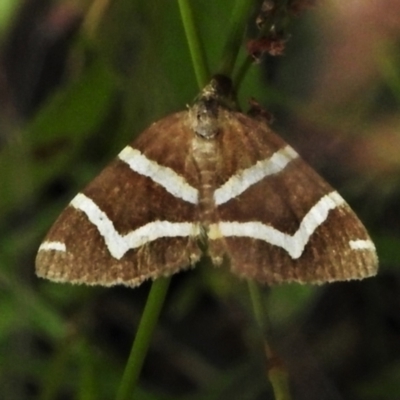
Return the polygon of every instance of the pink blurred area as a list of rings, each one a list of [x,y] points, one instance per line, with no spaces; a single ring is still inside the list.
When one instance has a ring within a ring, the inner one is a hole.
[[[383,178],[400,171],[400,116],[398,104],[400,100],[400,91],[396,96],[393,80],[397,80],[400,89],[400,59],[396,51],[400,37],[400,0],[365,0],[333,1],[320,1],[312,11],[317,13],[317,23],[319,60],[313,76],[313,86],[309,102],[304,108],[306,112],[295,122],[301,131],[301,135],[295,139],[300,151],[304,151],[306,157],[316,164],[325,165],[334,160],[345,167],[350,174],[372,177],[382,176]]]
[[[325,56],[321,63],[323,67],[316,79],[316,88],[314,94],[314,100],[319,103],[333,104],[347,101],[350,97],[360,95],[365,90],[369,89],[373,80],[381,80],[382,58],[389,56],[390,49],[400,37],[400,2],[396,0],[350,0],[348,1],[323,1],[316,10],[320,15],[320,23],[319,32],[326,48]]]

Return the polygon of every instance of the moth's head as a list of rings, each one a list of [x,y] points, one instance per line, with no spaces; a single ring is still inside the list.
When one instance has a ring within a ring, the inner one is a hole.
[[[208,85],[203,89],[188,112],[189,124],[190,128],[198,135],[206,139],[211,139],[215,137],[220,130],[221,120],[221,110],[234,110],[232,83],[230,79],[221,75],[215,75]]]

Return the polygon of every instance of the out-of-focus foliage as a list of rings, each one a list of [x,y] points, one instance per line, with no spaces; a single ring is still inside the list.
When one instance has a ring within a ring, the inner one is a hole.
[[[149,286],[145,283],[139,289],[76,287],[40,281],[34,275],[34,256],[43,236],[69,199],[99,171],[124,145],[154,120],[185,107],[196,95],[198,90],[176,1],[142,0],[86,1],[56,0],[0,1],[0,305],[0,397],[6,399],[107,399],[114,398]],[[243,109],[251,95],[275,114],[274,127],[319,171],[339,189],[367,225],[377,245],[381,263],[379,277],[360,282],[339,283],[317,287],[286,285],[265,290],[274,342],[289,370],[295,399],[361,399],[394,400],[399,394],[400,322],[400,113],[400,63],[398,46],[400,35],[400,5],[388,0],[380,2],[321,2],[292,22],[284,56],[276,58],[269,57],[251,68],[237,96]],[[268,399],[273,397],[265,373],[245,283],[223,271],[206,267],[176,275],[143,372],[138,399]],[[228,28],[233,0],[191,0],[212,71],[217,69]],[[249,33],[254,32],[254,24],[250,22]]]

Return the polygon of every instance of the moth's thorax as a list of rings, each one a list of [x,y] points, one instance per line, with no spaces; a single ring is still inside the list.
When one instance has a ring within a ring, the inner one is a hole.
[[[214,194],[216,187],[216,168],[218,157],[218,142],[217,138],[220,133],[225,113],[225,109],[220,105],[219,101],[212,96],[206,95],[202,97],[189,109],[187,122],[190,130],[193,132],[192,145],[192,156],[199,175],[199,218],[202,225],[207,228],[215,219],[216,213]]]
[[[216,186],[215,178],[218,155],[217,141],[213,139],[207,139],[194,133],[192,141],[192,156],[199,175],[199,196],[198,200],[199,204],[199,217],[200,221],[204,226],[208,226],[212,222],[215,211],[215,207],[214,194]]]
[[[206,139],[213,139],[218,133],[220,129],[221,121],[221,112],[222,108],[216,101],[207,99],[203,99],[198,101],[189,109],[188,114],[188,122],[190,129],[192,129],[195,134],[200,136]]]

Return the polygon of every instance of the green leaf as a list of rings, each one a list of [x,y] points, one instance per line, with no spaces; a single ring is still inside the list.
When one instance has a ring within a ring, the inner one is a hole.
[[[19,206],[28,202],[33,193],[56,176],[61,171],[65,170],[76,152],[90,133],[101,125],[112,101],[116,86],[116,79],[104,62],[96,58],[84,72],[81,77],[56,93],[42,108],[30,124],[20,133],[20,137],[9,144],[0,155],[0,185],[2,192],[0,199],[0,216]]]

